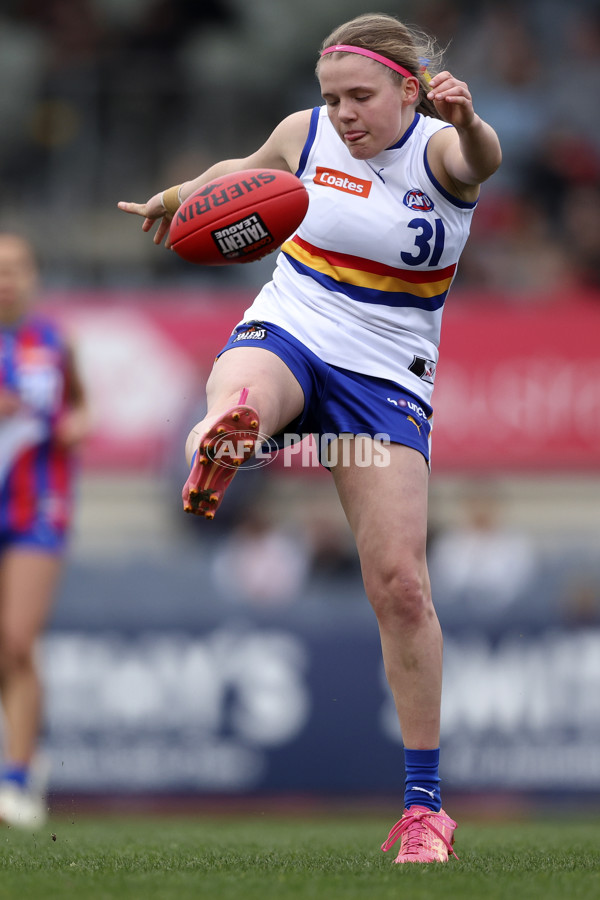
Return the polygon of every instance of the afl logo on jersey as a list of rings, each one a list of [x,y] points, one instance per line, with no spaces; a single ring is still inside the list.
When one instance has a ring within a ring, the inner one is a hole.
[[[418,189],[412,189],[406,193],[403,199],[403,203],[411,210],[427,212],[434,210],[434,205],[431,199],[422,191]]]

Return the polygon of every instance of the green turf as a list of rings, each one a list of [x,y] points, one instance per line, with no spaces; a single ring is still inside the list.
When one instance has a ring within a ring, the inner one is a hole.
[[[385,855],[378,849],[392,821],[354,816],[331,818],[278,818],[255,815],[228,819],[135,817],[56,820],[35,835],[0,826],[0,899],[14,900],[50,900],[74,897],[83,900],[190,900],[194,898],[260,900],[298,898],[361,900],[434,900],[439,897],[448,900],[538,900],[572,900],[600,897],[600,819],[583,822],[552,820],[497,824],[461,823],[455,847],[461,859],[444,865],[393,866],[393,851]]]

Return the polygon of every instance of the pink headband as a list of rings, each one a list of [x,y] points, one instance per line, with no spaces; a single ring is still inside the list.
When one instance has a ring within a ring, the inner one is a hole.
[[[359,47],[351,45],[332,45],[321,52],[321,57],[329,53],[336,52],[346,52],[358,54],[372,59],[392,69],[405,77],[416,77],[410,71],[387,58],[375,52]]]

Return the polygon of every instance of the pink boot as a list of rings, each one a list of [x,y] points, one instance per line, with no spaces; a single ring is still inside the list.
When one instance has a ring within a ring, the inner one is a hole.
[[[222,500],[225,492],[240,465],[254,453],[259,427],[259,417],[252,407],[243,405],[249,390],[242,389],[239,404],[223,413],[219,418],[201,438],[198,449],[193,457],[190,474],[183,488],[182,495],[184,511],[213,520],[216,511]]]
[[[457,824],[442,810],[435,812],[427,808],[415,805],[404,811],[402,818],[394,825],[381,849],[386,853],[401,836],[401,845],[395,863],[418,862],[422,863],[439,862],[447,862],[451,853],[458,859],[453,850],[454,834]]]

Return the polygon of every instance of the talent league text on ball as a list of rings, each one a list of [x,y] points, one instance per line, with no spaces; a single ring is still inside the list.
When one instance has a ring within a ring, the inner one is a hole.
[[[250,249],[253,251],[260,247],[273,243],[273,238],[260,217],[256,212],[249,216],[232,224],[225,228],[210,232],[221,252],[227,257],[237,256],[242,252],[246,252]]]

